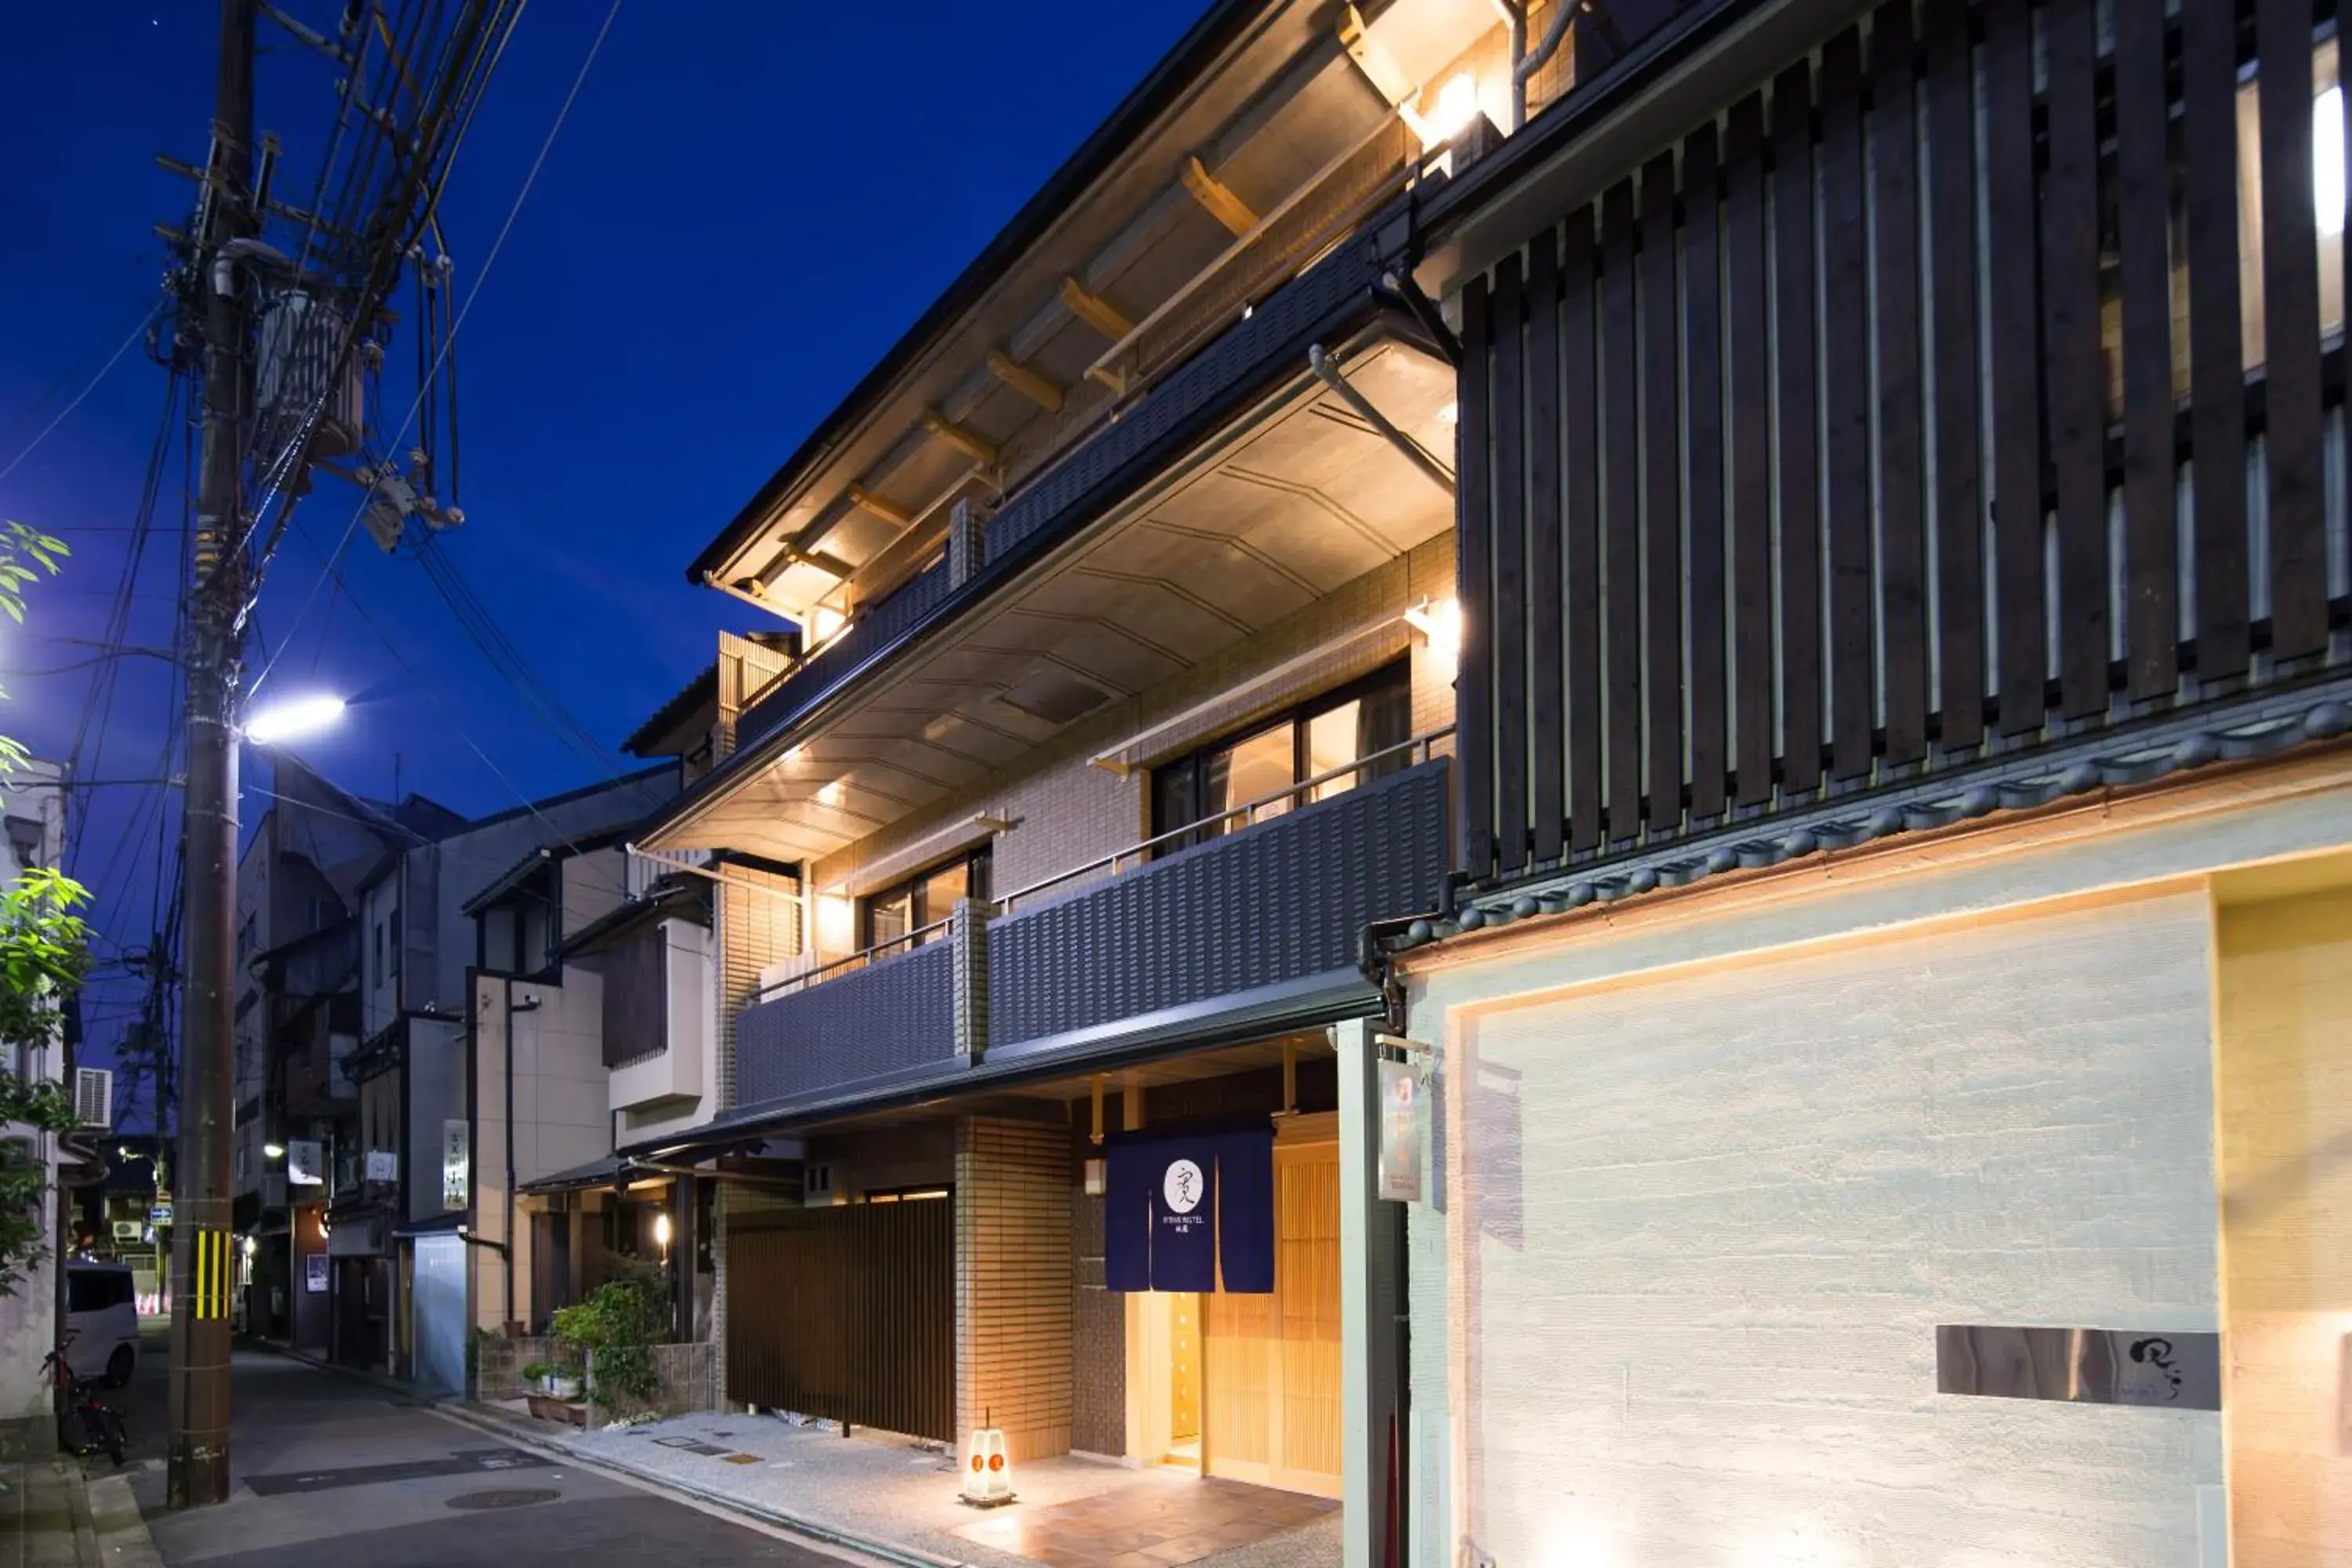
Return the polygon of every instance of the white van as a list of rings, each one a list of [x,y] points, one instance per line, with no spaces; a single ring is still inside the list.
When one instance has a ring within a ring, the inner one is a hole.
[[[135,1369],[139,1335],[135,1282],[131,1267],[119,1263],[68,1260],[67,1267],[66,1332],[70,1336],[66,1354],[67,1363],[79,1377],[101,1380],[117,1388],[129,1383]]]

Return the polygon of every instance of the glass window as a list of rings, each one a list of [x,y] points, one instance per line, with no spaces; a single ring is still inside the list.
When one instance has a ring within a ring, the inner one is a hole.
[[[1294,803],[1288,798],[1267,800],[1307,780],[1335,774],[1312,787],[1312,799],[1328,799],[1403,766],[1408,759],[1399,748],[1410,739],[1411,700],[1408,665],[1402,660],[1364,679],[1320,697],[1237,739],[1223,740],[1153,771],[1154,837],[1199,824],[1199,829],[1161,847],[1166,854],[1281,815]],[[1249,819],[1220,817],[1220,814],[1265,800]],[[1349,770],[1349,764],[1376,755],[1381,759],[1366,768]]]
[[[862,900],[865,947],[871,948],[897,942],[918,931],[925,932],[915,940],[918,946],[946,935],[945,930],[923,931],[949,919],[960,899],[988,897],[989,851],[984,847],[970,855],[929,869]]]

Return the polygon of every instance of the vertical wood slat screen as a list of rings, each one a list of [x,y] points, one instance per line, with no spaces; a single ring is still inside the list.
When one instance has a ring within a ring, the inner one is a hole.
[[[1891,0],[1540,232],[1463,292],[1461,746],[1465,868],[1475,880],[1593,858],[1713,825],[1733,811],[1798,805],[2217,694],[2217,682],[2298,675],[2324,661],[2346,616],[2328,454],[2341,388],[2341,219],[2315,215],[2314,64],[2332,56],[2336,0],[2200,0],[2118,6],[2107,37],[2094,0]]]

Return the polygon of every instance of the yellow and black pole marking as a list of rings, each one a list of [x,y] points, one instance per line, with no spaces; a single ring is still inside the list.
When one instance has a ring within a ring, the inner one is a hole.
[[[194,1249],[193,1316],[199,1321],[224,1320],[229,1317],[233,1279],[233,1237],[227,1231],[214,1229],[196,1230],[193,1237]]]

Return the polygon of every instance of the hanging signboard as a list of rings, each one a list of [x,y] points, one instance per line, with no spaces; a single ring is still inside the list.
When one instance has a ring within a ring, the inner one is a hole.
[[[305,1258],[305,1286],[307,1293],[326,1293],[329,1288],[329,1258],[325,1253],[310,1254]]]
[[[1423,1202],[1426,1200],[1425,1152],[1427,1145],[1427,1109],[1419,1067],[1411,1062],[1383,1060],[1379,1063],[1380,1107],[1378,1197],[1387,1201]]]
[[[445,1211],[467,1208],[469,1199],[469,1124],[462,1119],[445,1120],[443,1155],[443,1199]]]
[[[289,1140],[287,1144],[288,1180],[290,1184],[323,1184],[322,1144],[317,1141]]]
[[[373,1150],[365,1152],[364,1177],[369,1182],[391,1182],[398,1179],[398,1156],[394,1152]]]

